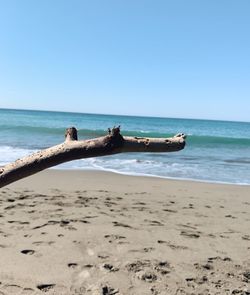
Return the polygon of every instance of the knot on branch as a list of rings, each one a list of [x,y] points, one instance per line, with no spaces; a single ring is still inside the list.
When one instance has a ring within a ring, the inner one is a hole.
[[[141,137],[134,137],[137,141],[138,143],[142,143],[147,147],[148,147],[150,143],[150,139],[149,138]]]
[[[111,148],[115,148],[120,147],[123,145],[124,139],[122,135],[120,133],[120,125],[116,127],[114,126],[112,129],[108,128],[108,144]]]
[[[66,129],[65,136],[65,141],[71,141],[78,140],[77,131],[78,130],[74,127],[69,127],[71,128]]]
[[[180,137],[184,139],[186,138],[186,135],[183,133],[179,133],[174,136],[175,137]]]

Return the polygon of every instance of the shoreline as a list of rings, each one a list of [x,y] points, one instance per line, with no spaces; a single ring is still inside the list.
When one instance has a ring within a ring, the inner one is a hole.
[[[11,184],[0,190],[0,221],[1,225],[0,246],[0,293],[4,295],[15,294],[39,295],[44,294],[77,295],[81,294],[98,295],[108,294],[127,295],[162,295],[219,294],[223,295],[244,294],[249,291],[250,251],[249,219],[250,205],[250,186],[245,186],[162,179],[154,177],[136,177],[109,172],[97,171],[62,170],[50,169]]]
[[[83,182],[80,182],[81,177],[89,179],[93,177],[100,177],[99,180],[104,179],[108,180],[113,181],[114,178],[121,179],[133,181],[133,178],[135,183],[138,181],[143,182],[148,180],[151,181],[158,181],[162,184],[167,183],[172,185],[177,184],[183,185],[184,184],[189,187],[194,185],[199,187],[206,186],[213,188],[219,188],[219,187],[227,189],[230,187],[235,188],[245,188],[246,190],[250,189],[250,184],[240,184],[208,181],[188,179],[171,178],[154,175],[130,174],[108,170],[90,169],[82,170],[84,169],[64,169],[50,168],[45,170],[17,181],[5,187],[23,188],[27,185],[32,186],[35,180],[34,188],[40,188],[39,185],[40,178],[45,181],[49,188],[59,186],[60,189],[64,189],[67,187],[66,183],[67,183],[66,179],[70,177],[71,181],[73,177],[75,181],[74,185],[81,186]],[[62,184],[60,179],[63,179],[63,184]],[[51,181],[51,177],[53,177],[53,181]]]
[[[119,172],[118,170],[110,169],[104,169],[85,168],[81,169],[73,168],[60,168],[52,167],[54,168],[50,168],[47,170],[66,171],[77,171],[81,173],[82,172],[93,172],[112,173],[127,176],[139,177],[143,177],[158,178],[172,181],[182,181],[203,183],[228,185],[243,186],[250,186],[250,183],[234,183],[218,181],[206,180],[183,178],[179,178],[163,176],[150,174],[135,173],[123,172]]]

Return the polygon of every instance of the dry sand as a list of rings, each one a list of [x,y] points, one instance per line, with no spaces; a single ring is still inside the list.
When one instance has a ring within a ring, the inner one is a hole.
[[[15,183],[0,191],[0,231],[0,294],[97,294],[106,295],[117,294],[121,295],[174,294],[250,294],[250,186],[239,186],[168,180],[157,178],[127,176],[103,172],[60,171],[50,170]]]

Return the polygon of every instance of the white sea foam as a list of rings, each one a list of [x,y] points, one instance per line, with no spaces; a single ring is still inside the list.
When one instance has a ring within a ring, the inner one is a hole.
[[[19,148],[7,146],[0,146],[0,165],[5,165],[10,162],[12,162],[18,159],[28,155],[36,151],[37,150],[32,150]]]
[[[248,165],[242,166],[240,171],[237,172],[243,172],[236,179],[234,172],[230,167],[235,164],[230,162],[230,165],[224,163],[220,164],[206,157],[203,159],[200,157],[198,162],[194,161],[187,161],[177,157],[168,157],[158,154],[156,156],[136,155],[118,155],[114,156],[84,159],[65,163],[55,167],[57,169],[70,169],[93,170],[100,170],[113,172],[122,174],[133,175],[154,176],[163,178],[178,179],[187,179],[191,180],[212,182],[242,184],[250,184],[248,173],[247,174]],[[0,166],[3,166],[18,159],[37,151],[33,149],[26,149],[8,146],[0,146]],[[215,164],[216,166],[216,174],[214,168]],[[225,173],[225,169],[227,169],[227,173]]]

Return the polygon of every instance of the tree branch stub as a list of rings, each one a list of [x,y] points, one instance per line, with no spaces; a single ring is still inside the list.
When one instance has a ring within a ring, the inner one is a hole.
[[[72,141],[76,140],[76,141],[78,140],[77,129],[74,127],[69,127],[71,128],[67,128],[65,134],[65,141]]]

